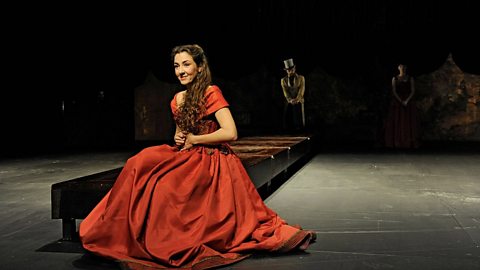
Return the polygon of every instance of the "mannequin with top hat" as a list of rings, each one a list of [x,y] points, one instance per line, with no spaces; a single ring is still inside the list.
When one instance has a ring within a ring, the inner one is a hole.
[[[305,84],[305,80],[304,76],[297,73],[296,70],[296,66],[294,63],[292,58],[284,60],[284,69],[286,72],[288,74],[281,79],[281,85],[285,99],[284,109],[283,116],[283,128],[287,131],[298,131],[305,127],[305,115],[304,102]]]

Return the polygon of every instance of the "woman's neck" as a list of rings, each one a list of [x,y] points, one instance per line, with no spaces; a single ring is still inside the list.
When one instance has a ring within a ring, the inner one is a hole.
[[[408,79],[408,75],[404,73],[401,73],[397,76],[399,80],[406,81]]]

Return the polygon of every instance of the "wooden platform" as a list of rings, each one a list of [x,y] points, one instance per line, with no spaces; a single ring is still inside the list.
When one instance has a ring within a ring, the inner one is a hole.
[[[311,137],[275,136],[260,136],[256,137],[246,137],[232,143],[231,147],[241,160],[254,184],[258,188],[266,184],[281,172],[285,170],[302,157],[307,155],[312,149],[312,142]]]
[[[250,137],[244,137],[230,144],[234,152],[238,155],[257,189],[265,185],[269,185],[276,176],[285,171],[293,164],[303,157],[308,155],[312,150],[312,138],[308,136],[254,136]],[[63,240],[74,240],[77,233],[76,219],[84,219],[95,206],[106,194],[111,188],[122,169],[121,167],[114,169],[98,173],[53,184],[51,190],[51,199],[52,219],[62,219],[62,228]]]

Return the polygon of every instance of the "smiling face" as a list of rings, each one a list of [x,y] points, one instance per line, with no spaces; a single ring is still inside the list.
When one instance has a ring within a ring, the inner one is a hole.
[[[180,52],[174,56],[174,64],[175,74],[178,79],[182,85],[187,85],[193,82],[193,81],[202,68],[197,65],[193,58],[189,53],[185,52]]]

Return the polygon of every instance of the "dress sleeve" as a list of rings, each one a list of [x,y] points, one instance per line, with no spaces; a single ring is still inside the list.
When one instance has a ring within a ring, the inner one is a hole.
[[[228,102],[225,99],[222,93],[222,92],[218,86],[212,85],[206,92],[206,115],[210,115],[210,114],[214,113],[220,109],[229,106]]]

